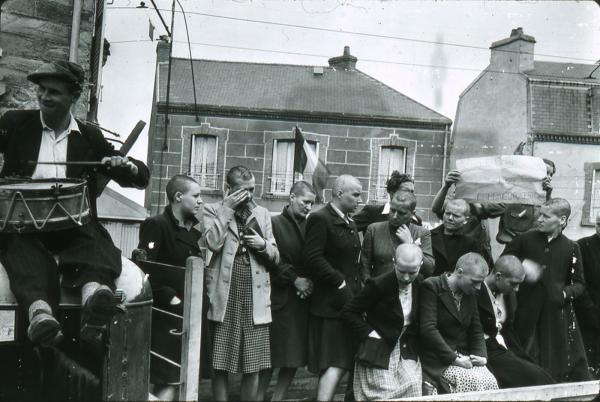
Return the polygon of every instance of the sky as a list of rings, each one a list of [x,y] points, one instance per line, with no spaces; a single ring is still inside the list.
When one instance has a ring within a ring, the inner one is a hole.
[[[600,7],[592,1],[502,1],[298,0],[178,0],[186,14],[193,59],[203,59],[327,66],[327,59],[342,54],[344,46],[350,46],[351,53],[358,58],[357,68],[398,91],[454,120],[459,95],[489,62],[491,43],[509,36],[512,28],[522,27],[525,33],[536,37],[535,59],[540,60],[591,64],[600,59]],[[109,58],[103,70],[99,123],[104,127],[127,136],[139,119],[148,124],[129,155],[146,161],[148,128],[150,118],[156,61],[156,39],[166,32],[150,1],[144,1],[149,8],[137,8],[140,0],[108,0],[105,35],[111,44]],[[174,56],[188,59],[189,53],[184,17],[177,5],[174,24]],[[144,191],[120,188],[112,182],[111,187],[143,205]],[[167,24],[171,23],[171,0],[155,0]],[[154,42],[149,39],[150,23],[155,27]]]

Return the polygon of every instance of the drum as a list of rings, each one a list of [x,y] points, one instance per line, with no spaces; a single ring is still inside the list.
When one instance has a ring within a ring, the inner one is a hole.
[[[75,179],[11,180],[0,181],[0,233],[27,233],[45,231],[55,231],[80,226],[90,221],[90,207],[87,183],[85,180]]]

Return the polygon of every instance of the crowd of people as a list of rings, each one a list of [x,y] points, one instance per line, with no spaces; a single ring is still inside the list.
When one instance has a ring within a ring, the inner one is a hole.
[[[600,214],[596,222],[596,234],[575,242],[562,235],[572,211],[566,199],[551,198],[554,164],[546,159],[547,176],[543,183],[548,200],[541,206],[470,203],[452,195],[453,184],[461,180],[460,172],[450,171],[431,208],[443,222],[429,231],[416,213],[417,202],[412,177],[395,171],[386,183],[390,201],[382,205],[366,205],[355,214],[361,201],[362,183],[351,175],[341,175],[333,181],[331,202],[313,211],[317,194],[309,182],[297,181],[292,185],[287,205],[275,216],[254,201],[255,177],[246,166],[233,166],[226,174],[224,200],[202,206],[201,188],[193,178],[182,174],[171,178],[165,190],[169,204],[161,215],[149,218],[141,225],[139,248],[146,251],[148,260],[183,266],[187,258],[206,251],[204,311],[202,367],[209,368],[215,401],[230,399],[229,374],[242,374],[240,400],[264,400],[274,369],[279,369],[272,400],[282,400],[298,369],[305,367],[318,376],[316,400],[332,400],[343,377],[347,378],[346,400],[378,400],[589,380],[600,362],[600,294]],[[58,300],[58,273],[64,274],[63,286],[81,287],[84,310],[81,333],[90,343],[100,337],[119,302],[113,280],[120,272],[120,256],[105,229],[94,219],[89,223],[60,233],[4,234],[1,258],[11,281],[11,289],[29,318],[28,336],[33,343],[49,346],[60,344],[64,335],[54,315]],[[68,62],[47,64],[28,78],[37,84],[40,110],[6,112],[0,119],[0,151],[6,156],[1,177],[17,175],[35,179],[81,177],[95,184],[99,172],[125,185],[142,188],[148,184],[149,172],[145,165],[114,150],[96,129],[73,118],[70,111],[81,92],[83,73],[80,67]],[[184,288],[152,282],[154,305],[180,315]],[[487,218],[501,218],[497,240],[506,245],[499,259],[492,258]],[[165,399],[177,397],[159,373],[151,373],[156,392]],[[65,163],[75,160],[103,160],[100,170]],[[37,162],[52,160],[56,165],[26,163],[37,158]]]
[[[395,171],[386,183],[390,201],[384,205],[366,206],[354,214],[361,201],[362,186],[358,179],[345,174],[334,180],[331,201],[313,212],[316,194],[309,182],[297,181],[292,186],[286,207],[273,217],[253,200],[254,175],[242,165],[230,169],[226,176],[226,194],[223,201],[204,206],[199,244],[208,249],[206,274],[208,345],[204,352],[212,372],[213,398],[224,401],[229,398],[228,374],[242,373],[240,399],[264,400],[274,369],[280,369],[271,399],[282,400],[298,369],[305,367],[318,376],[316,400],[332,400],[343,378],[347,375],[346,400],[382,400],[442,393],[479,391],[593,379],[596,348],[590,335],[584,344],[576,313],[595,317],[590,325],[598,325],[596,294],[585,287],[584,274],[595,276],[597,235],[574,242],[562,234],[571,213],[568,201],[551,197],[551,176],[556,168],[548,160],[548,178],[543,181],[548,200],[539,207],[472,203],[447,195],[450,185],[461,179],[459,171],[450,172],[437,198],[445,198],[440,209],[442,224],[430,231],[416,214],[417,203],[412,177]],[[187,217],[193,220],[200,202],[197,184],[186,175],[172,178],[169,197],[178,206],[188,196]],[[500,216],[506,246],[499,259],[492,258],[486,219]],[[531,228],[513,227],[503,213],[521,208],[533,216]],[[140,247],[160,247],[160,239],[145,240],[143,224]],[[170,205],[164,214],[177,209]]]

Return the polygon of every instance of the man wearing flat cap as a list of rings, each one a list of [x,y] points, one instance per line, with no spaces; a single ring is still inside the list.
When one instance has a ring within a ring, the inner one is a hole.
[[[101,339],[104,330],[120,301],[114,293],[114,279],[121,273],[121,258],[108,233],[97,221],[96,206],[98,172],[112,179],[122,186],[144,188],[148,184],[149,170],[142,162],[124,156],[108,142],[97,128],[75,119],[70,111],[81,94],[84,82],[84,71],[79,65],[65,61],[43,64],[38,70],[28,76],[29,80],[36,84],[39,110],[11,110],[0,117],[0,153],[4,153],[4,164],[0,173],[0,178],[13,177],[32,179],[85,179],[88,183],[92,219],[90,223],[56,232],[4,233],[3,246],[0,257],[9,277],[11,289],[20,305],[29,316],[28,336],[34,344],[51,345],[59,344],[63,337],[61,326],[54,316],[59,298],[59,274],[63,274],[62,287],[81,287],[83,304],[81,334],[82,340],[93,342]],[[96,166],[68,163],[89,161],[103,162]],[[53,258],[57,254],[59,263]]]

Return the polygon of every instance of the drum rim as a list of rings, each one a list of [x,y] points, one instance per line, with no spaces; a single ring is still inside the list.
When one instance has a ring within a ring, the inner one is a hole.
[[[8,186],[17,184],[36,183],[55,183],[62,184],[66,183],[75,185],[67,187],[61,187],[59,194],[61,196],[71,194],[77,194],[83,192],[87,193],[88,184],[86,180],[80,179],[24,179],[22,180],[15,180],[5,184]],[[53,188],[34,189],[22,188],[3,188],[3,185],[0,181],[0,198],[7,198],[5,194],[11,197],[16,192],[21,192],[21,194],[29,196],[53,194],[54,190]]]

